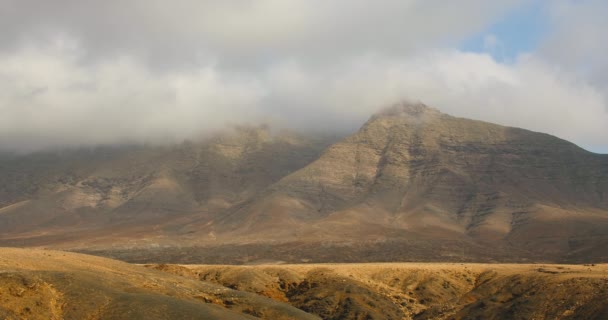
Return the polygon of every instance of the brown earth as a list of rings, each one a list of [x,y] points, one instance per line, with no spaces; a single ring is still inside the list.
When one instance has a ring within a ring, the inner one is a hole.
[[[555,265],[547,264],[527,265],[493,264],[404,263],[226,266],[214,265],[134,265],[104,258],[51,250],[0,248],[0,318],[5,319],[297,319],[604,319],[608,316],[608,265]]]
[[[155,270],[104,258],[57,251],[24,249],[0,248],[0,318],[9,320],[18,319],[227,319],[319,319],[317,317],[285,304],[256,294],[234,290],[208,282],[197,281]]]
[[[381,264],[318,264],[296,265],[217,266],[201,265],[148,265],[148,267],[190,278],[219,284],[237,290],[251,292],[283,302],[326,319],[548,319],[608,319],[608,265],[496,264],[401,263],[385,263]]]

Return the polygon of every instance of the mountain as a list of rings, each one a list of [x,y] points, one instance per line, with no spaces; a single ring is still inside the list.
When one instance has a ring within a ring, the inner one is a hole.
[[[274,132],[267,126],[254,127],[237,127],[204,140],[169,146],[120,146],[35,153],[27,155],[5,155],[0,158],[0,243],[5,245],[30,246],[57,246],[63,244],[72,248],[82,243],[87,247],[96,242],[107,244],[170,237],[174,234],[173,230],[187,224],[192,220],[209,219],[248,199],[289,173],[297,170],[315,159],[325,147],[335,141],[336,137],[327,135],[305,135],[284,131]]]
[[[453,248],[440,249],[451,242],[460,243],[463,248],[471,247],[473,255],[485,247],[492,255],[508,257],[519,254],[555,259],[565,256],[607,259],[608,237],[608,156],[590,153],[568,142],[546,134],[450,116],[421,104],[399,104],[372,117],[358,132],[328,148],[320,158],[269,187],[263,196],[213,222],[216,232],[230,235],[223,241],[293,241],[351,243],[380,243],[403,242],[403,249],[417,250],[419,246],[428,247],[430,256],[440,254],[448,256],[461,253]]]
[[[130,148],[83,154],[76,152],[48,158],[37,156],[2,161],[0,179],[18,181],[1,192],[5,207],[0,210],[0,245],[47,246],[85,251],[132,261],[242,263],[261,261],[305,261],[332,262],[432,260],[567,261],[600,261],[608,258],[608,156],[590,153],[569,142],[542,133],[450,116],[422,104],[400,103],[372,116],[359,131],[330,145],[331,138],[271,133],[268,128],[247,128],[227,136],[219,136],[204,143],[161,148]]]

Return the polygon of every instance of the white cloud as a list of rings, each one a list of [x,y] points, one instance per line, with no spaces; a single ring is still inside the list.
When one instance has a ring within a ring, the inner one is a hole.
[[[352,60],[347,64],[318,73],[290,66],[290,76],[286,79],[279,77],[279,84],[294,78],[298,79],[298,86],[290,87],[288,97],[298,96],[299,104],[318,107],[309,108],[309,112],[325,116],[323,123],[328,126],[335,122],[359,123],[380,106],[405,98],[419,100],[438,107],[443,111],[454,115],[478,119],[550,133],[587,147],[605,146],[608,133],[608,113],[605,109],[601,90],[532,56],[522,56],[513,64],[499,63],[487,54],[464,53],[459,51],[435,51],[399,59],[389,59],[371,56]],[[269,91],[278,96],[286,92],[271,85]]]
[[[603,31],[594,24],[606,24],[601,14],[594,13],[592,23],[581,21],[589,10],[607,12],[601,1],[588,1],[590,7],[578,6],[578,2],[562,1],[551,7],[555,26],[554,39],[567,40],[565,46],[549,38],[538,52],[528,53],[509,63],[497,62],[489,55],[463,52],[448,48],[464,37],[482,30],[497,17],[526,1],[493,1],[469,0],[456,2],[405,0],[366,1],[362,0],[271,0],[175,1],[170,8],[162,1],[107,1],[90,3],[64,0],[50,2],[0,0],[0,36],[6,39],[0,47],[0,148],[38,149],[50,146],[129,142],[171,141],[189,138],[223,127],[228,123],[268,121],[302,129],[354,130],[379,107],[404,98],[420,100],[453,114],[551,133],[581,145],[600,149],[608,147],[608,118],[605,99],[608,95],[608,78],[594,68],[608,65],[599,37]],[[584,37],[579,38],[567,28],[569,18],[580,22]],[[487,36],[487,49],[500,50],[500,39]],[[582,56],[567,52],[572,43],[581,47]],[[593,72],[580,72],[581,57],[590,57],[584,60]]]
[[[604,92],[605,99],[608,106],[608,54],[608,41],[606,41],[606,30],[608,30],[608,2],[601,0],[583,0],[579,1],[567,0],[552,1],[549,9],[552,29],[539,50],[538,55],[549,62],[559,66],[580,77],[590,81]]]
[[[185,71],[156,73],[132,58],[126,57],[92,65],[79,63],[78,46],[61,44],[48,48],[28,48],[0,58],[0,141],[4,147],[38,148],[50,145],[180,140],[223,127],[228,123],[270,121],[302,129],[313,128],[353,130],[379,107],[404,98],[421,100],[454,115],[469,117],[551,133],[584,145],[601,145],[608,134],[608,115],[605,110],[601,94],[597,89],[530,56],[520,58],[514,65],[501,64],[488,55],[445,50],[413,55],[401,58],[391,58],[381,55],[369,55],[353,58],[329,67],[311,67],[295,60],[277,63],[257,73],[241,72],[223,73],[211,66]]]
[[[226,78],[212,67],[201,68],[187,73],[156,73],[130,57],[125,57],[93,65],[82,65],[74,51],[53,47],[49,48],[28,48],[9,55],[0,56],[0,146],[6,148],[35,149],[53,146],[87,144],[104,144],[126,142],[150,142],[189,138],[222,127],[238,113],[239,120],[247,120],[246,113],[255,112],[254,104],[263,92],[253,80],[236,77]]]
[[[13,46],[25,41],[39,42],[56,33],[66,34],[79,40],[88,58],[103,59],[115,55],[127,54],[157,67],[203,65],[208,59],[221,61],[227,66],[239,66],[254,67],[292,58],[317,63],[332,63],[337,59],[368,52],[383,52],[397,55],[442,44],[453,43],[483,28],[494,19],[510,9],[530,0],[463,0],[459,2],[434,0],[328,0],[179,0],[168,2],[159,0],[101,1],[58,0],[54,1],[24,0],[0,0],[0,35],[4,40],[0,46]]]

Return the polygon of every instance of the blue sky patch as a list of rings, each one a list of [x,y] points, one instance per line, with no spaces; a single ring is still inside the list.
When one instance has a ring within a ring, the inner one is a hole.
[[[504,63],[511,63],[515,61],[518,55],[534,51],[540,43],[549,28],[548,16],[546,10],[542,5],[542,1],[534,1],[518,8],[511,12],[495,23],[491,25],[486,29],[465,40],[460,47],[461,50],[469,52],[487,53],[491,55],[496,61]]]

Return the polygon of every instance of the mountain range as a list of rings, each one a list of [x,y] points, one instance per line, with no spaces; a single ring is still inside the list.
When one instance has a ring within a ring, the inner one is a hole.
[[[276,131],[267,126],[240,126],[204,139],[165,146],[127,145],[40,152],[24,155],[0,154],[0,246],[43,247],[92,253],[134,262],[215,263],[421,261],[524,261],[583,262],[608,261],[608,155],[595,154],[551,135],[447,115],[423,104],[401,102],[374,115],[356,132],[347,136]]]

